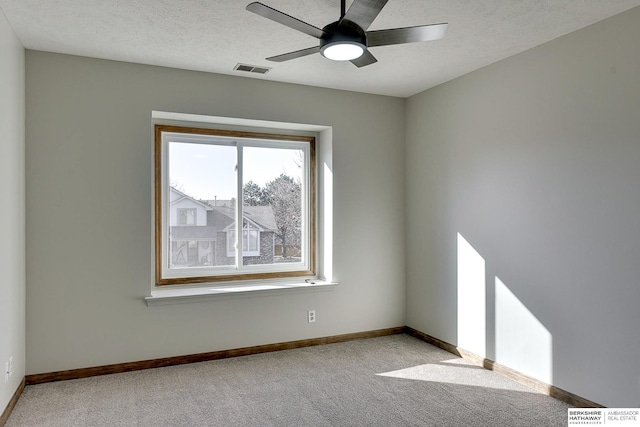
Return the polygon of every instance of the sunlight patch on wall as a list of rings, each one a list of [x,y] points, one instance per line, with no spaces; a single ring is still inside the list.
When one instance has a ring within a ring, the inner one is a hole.
[[[316,155],[318,162],[318,199],[320,204],[317,208],[319,213],[318,218],[320,229],[322,233],[319,243],[317,257],[318,255],[319,267],[318,274],[319,278],[331,282],[335,279],[333,273],[333,260],[334,252],[333,247],[334,241],[333,237],[334,227],[333,217],[334,213],[333,197],[334,199],[333,184],[333,133],[332,128],[328,127],[318,133],[318,142]]]
[[[459,232],[457,238],[457,345],[461,348],[486,358],[486,292],[485,269],[485,260]]]
[[[495,361],[541,381],[552,384],[552,335],[548,330],[508,288],[497,276],[495,282]]]

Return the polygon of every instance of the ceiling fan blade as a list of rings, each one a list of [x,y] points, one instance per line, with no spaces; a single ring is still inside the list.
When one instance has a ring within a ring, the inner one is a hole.
[[[325,34],[323,30],[284,13],[258,2],[253,2],[246,6],[247,10],[266,18],[279,23],[288,27],[304,33],[317,38],[321,38]]]
[[[360,26],[362,29],[366,31],[386,4],[388,0],[354,0],[353,2],[342,19],[345,19],[353,22]]]
[[[266,59],[270,61],[277,62],[282,62],[302,57],[316,53],[320,53],[320,49],[319,45],[314,47],[308,48],[300,50],[279,55],[267,58]]]
[[[377,59],[367,50],[366,49],[361,57],[360,55],[360,57],[350,61],[352,63],[358,67],[358,68],[373,64],[377,62]]]
[[[383,46],[388,45],[409,43],[436,40],[443,38],[447,30],[448,23],[442,23],[436,24],[403,28],[399,28],[367,32],[367,43],[368,47]]]

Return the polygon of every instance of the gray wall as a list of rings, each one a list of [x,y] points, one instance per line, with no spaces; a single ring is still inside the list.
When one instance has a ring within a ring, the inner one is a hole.
[[[400,326],[405,324],[404,234],[404,103],[402,99],[345,92],[39,52],[26,51],[27,122],[27,370],[29,374],[203,352]],[[284,294],[152,307],[145,306],[143,297],[149,295],[152,277],[152,141],[151,110],[325,125],[333,126],[334,236],[334,278],[341,283],[334,291]],[[305,314],[310,309],[316,309],[318,322],[308,325]]]
[[[547,377],[559,387],[608,406],[640,407],[640,161],[640,7],[409,98],[407,105],[406,185],[407,203],[407,325],[462,347],[474,346],[487,357],[542,379]],[[469,330],[482,338],[483,346],[469,338]],[[469,295],[481,296],[469,301]]]
[[[0,128],[2,135],[0,139],[0,234],[2,241],[0,248],[0,344],[0,414],[2,412],[18,387],[25,373],[25,181],[24,173],[25,167],[24,151],[25,147],[25,112],[24,49],[0,10]],[[13,374],[8,383],[4,382],[5,363],[13,356]]]

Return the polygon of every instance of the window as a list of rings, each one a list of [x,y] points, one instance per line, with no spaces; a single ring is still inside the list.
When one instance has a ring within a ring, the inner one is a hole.
[[[196,214],[196,209],[192,208],[178,208],[177,213],[178,225],[182,226],[191,225],[196,225],[196,220],[195,222]]]
[[[260,255],[260,230],[257,226],[253,225],[247,221],[244,221],[243,230],[243,256],[256,256]],[[235,227],[227,231],[227,256],[235,256],[236,244],[236,232]]]
[[[156,285],[167,285],[287,277],[315,276],[315,192],[315,138],[310,136],[263,133],[155,125],[155,227]]]

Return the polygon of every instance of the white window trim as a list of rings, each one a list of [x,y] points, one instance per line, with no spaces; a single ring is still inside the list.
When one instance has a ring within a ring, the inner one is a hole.
[[[316,196],[317,210],[316,229],[316,275],[307,280],[315,280],[317,284],[325,284],[324,289],[333,289],[338,283],[333,274],[333,161],[332,157],[333,131],[330,126],[234,118],[218,116],[208,116],[158,111],[152,111],[152,128],[157,124],[179,126],[193,126],[194,122],[199,123],[199,127],[234,130],[251,128],[257,132],[286,131],[305,135],[316,134],[316,177],[317,181]],[[219,283],[214,288],[209,284],[205,284],[170,287],[166,286],[158,287],[155,283],[155,268],[152,262],[150,280],[150,295],[147,301],[147,305],[155,305],[154,301],[171,291],[171,297],[167,301],[182,301],[180,295],[184,294],[186,301],[197,301],[211,298],[211,289],[216,289],[216,298],[227,295],[235,296],[230,287],[223,287],[224,283]],[[319,289],[304,282],[300,285],[299,278],[281,279],[281,286],[290,286],[285,289],[305,291]],[[155,211],[155,200],[153,197],[151,203],[152,220],[151,247],[155,245],[155,223],[152,216]],[[247,285],[244,295],[253,293],[250,281],[236,281],[232,284],[239,286]],[[258,292],[269,294],[272,290],[262,289]],[[272,291],[280,292],[279,288]],[[260,281],[261,284],[269,281]]]

